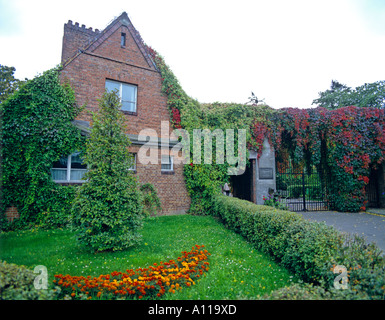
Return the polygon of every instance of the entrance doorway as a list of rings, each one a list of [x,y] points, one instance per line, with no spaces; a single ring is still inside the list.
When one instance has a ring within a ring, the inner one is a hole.
[[[253,201],[252,197],[253,191],[253,170],[252,161],[250,161],[250,164],[246,165],[246,169],[244,173],[241,175],[234,175],[230,177],[230,181],[232,188],[232,192],[233,196],[244,200]]]

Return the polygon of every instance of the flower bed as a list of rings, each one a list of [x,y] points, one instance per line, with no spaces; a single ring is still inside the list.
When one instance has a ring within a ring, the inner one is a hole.
[[[75,299],[118,299],[137,298],[139,299],[160,297],[167,292],[174,293],[185,286],[189,287],[195,284],[195,280],[199,279],[205,271],[209,271],[209,262],[206,261],[210,254],[201,246],[195,245],[190,252],[183,251],[182,256],[168,262],[155,263],[147,268],[129,269],[124,273],[115,271],[110,274],[102,275],[98,277],[85,276],[55,275],[54,283],[60,286],[62,290],[61,295],[65,296],[67,295]]]

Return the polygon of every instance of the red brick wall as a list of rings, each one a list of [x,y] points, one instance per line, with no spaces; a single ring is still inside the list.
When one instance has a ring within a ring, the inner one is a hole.
[[[12,222],[16,219],[20,218],[20,215],[16,207],[12,206],[10,207],[8,207],[5,212],[6,220],[7,218],[8,222]]]
[[[83,49],[85,47],[92,42],[99,33],[97,29],[94,31],[90,28],[86,29],[83,24],[80,28],[78,23],[73,24],[70,19],[67,24],[64,25],[64,29],[62,57],[62,64],[77,53],[79,48]]]
[[[143,49],[140,45],[130,24],[126,25],[119,23],[113,23],[102,32],[104,36],[94,43],[83,53],[71,60],[65,65],[61,75],[62,81],[69,81],[75,92],[78,104],[87,106],[78,119],[88,121],[92,124],[92,116],[89,111],[98,112],[98,101],[104,92],[106,79],[114,80],[137,85],[138,89],[137,96],[137,111],[135,115],[125,113],[128,134],[138,134],[142,129],[149,128],[156,130],[159,138],[161,133],[161,122],[170,120],[167,104],[167,97],[161,93],[161,75],[143,54]],[[183,165],[175,165],[173,174],[161,174],[160,155],[158,165],[141,165],[138,160],[136,177],[140,183],[152,183],[156,188],[163,206],[163,214],[172,214],[185,212],[190,207],[190,201],[185,184],[183,174]],[[63,45],[63,57],[67,56],[69,52],[76,52],[74,48],[87,42],[81,32],[78,32],[72,24],[64,34]],[[120,40],[122,31],[126,34],[126,46],[122,48]],[[131,152],[137,152],[139,146],[133,146]],[[81,39],[76,39],[78,34]]]

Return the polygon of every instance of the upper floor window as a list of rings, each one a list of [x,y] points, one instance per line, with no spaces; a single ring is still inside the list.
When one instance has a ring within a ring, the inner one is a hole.
[[[83,176],[87,170],[87,165],[83,164],[83,160],[80,152],[76,152],[70,155],[62,157],[57,161],[53,165],[51,172],[52,179],[56,182],[66,183],[71,182],[85,182],[82,180]]]
[[[126,34],[125,33],[121,33],[121,46],[124,47],[126,46]]]
[[[122,104],[121,110],[135,113],[137,109],[137,86],[135,85],[123,83],[116,81],[110,80],[106,80],[106,82],[105,86],[107,91],[110,92],[117,90],[119,96],[121,100],[121,104]]]

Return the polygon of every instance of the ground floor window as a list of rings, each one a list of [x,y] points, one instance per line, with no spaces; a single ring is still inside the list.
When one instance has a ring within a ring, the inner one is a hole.
[[[52,179],[56,182],[61,183],[75,182],[73,183],[85,182],[82,179],[84,175],[87,170],[86,164],[83,164],[83,160],[80,152],[75,152],[75,153],[62,157],[57,161],[53,165],[51,172]]]
[[[134,172],[135,174],[136,172],[136,163],[137,155],[136,153],[132,153],[132,158],[133,156],[132,161],[133,159],[131,167],[130,166],[129,170]]]
[[[164,172],[172,172],[173,170],[173,157],[168,155],[162,155],[161,160],[161,171]]]

